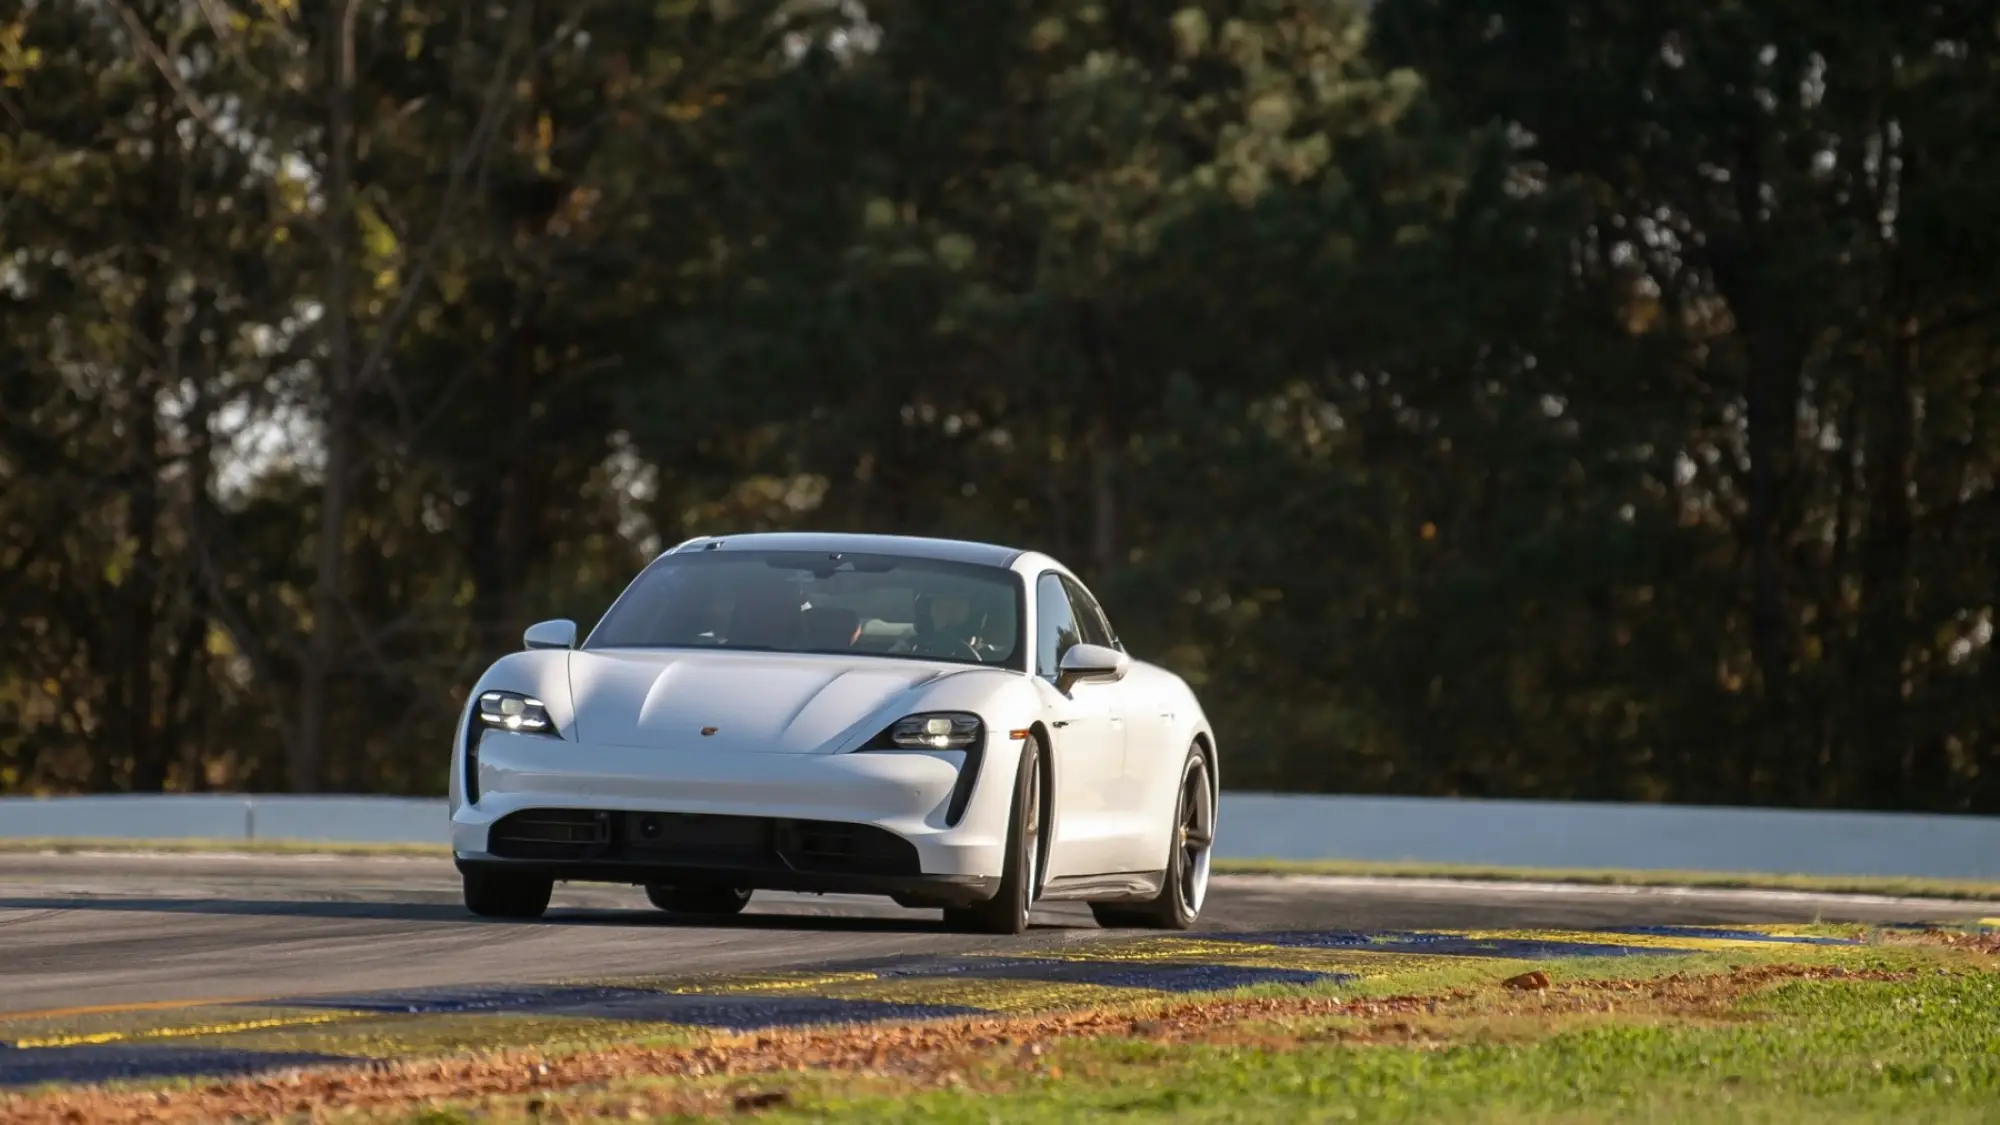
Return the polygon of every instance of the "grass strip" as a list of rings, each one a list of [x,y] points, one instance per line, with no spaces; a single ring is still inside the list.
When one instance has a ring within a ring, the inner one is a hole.
[[[1118,1033],[1020,1039],[929,1057],[889,1050],[868,1069],[820,1068],[696,1080],[615,1082],[596,1089],[476,1102],[450,1101],[419,1112],[368,1112],[355,1119],[445,1125],[603,1119],[680,1120],[758,1112],[761,1120],[868,1123],[1041,1123],[1105,1118],[1126,1122],[1464,1121],[1516,1125],[1528,1122],[1805,1122],[1994,1121],[2000,1098],[2000,967],[1993,940],[1938,937],[1887,948],[1812,953],[1805,961],[1755,963],[1714,972],[1728,955],[1704,956],[1701,971],[1613,975],[1610,963],[1547,963],[1547,987],[1515,989],[1494,981],[1433,996],[1214,1003],[1135,1016]]]
[[[1706,1119],[1720,1090],[1761,1120],[1789,1120],[1790,1098],[1833,1120],[1977,1120],[2000,1092],[2000,936],[1883,931],[1869,945],[1730,948],[1676,958],[1610,957],[1538,962],[1449,957],[1394,984],[1388,980],[1254,988],[1197,1000],[1180,995],[1092,1010],[867,1026],[820,1027],[718,1035],[700,1042],[623,1041],[579,1051],[515,1047],[149,1088],[61,1088],[0,1097],[0,1119],[15,1125],[265,1119],[468,1122],[658,1119],[754,1111],[788,1119],[883,1122],[1079,1120],[1103,1113],[1131,1120],[1497,1120]],[[1828,1079],[1826,1065],[1856,1078],[1852,1083]]]
[[[1241,1029],[1182,1044],[1108,1039],[1065,1043],[1045,1056],[1040,1073],[976,1074],[964,1085],[900,1096],[887,1092],[845,1093],[824,1085],[791,1091],[770,1120],[899,1122],[1046,1122],[1114,1118],[1123,1122],[1297,1121],[1518,1123],[1531,1121],[1990,1122],[2000,1116],[2000,974],[1909,973],[1875,978],[1778,979],[1746,991],[1707,983],[1618,1003],[1582,989],[1561,989],[1537,1000],[1479,1006],[1440,1017],[1333,1017],[1247,1035]]]

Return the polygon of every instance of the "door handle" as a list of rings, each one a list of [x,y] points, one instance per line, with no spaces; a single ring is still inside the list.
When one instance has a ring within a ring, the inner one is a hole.
[[[1071,720],[1056,720],[1052,722],[1052,726],[1059,729],[1068,726]]]

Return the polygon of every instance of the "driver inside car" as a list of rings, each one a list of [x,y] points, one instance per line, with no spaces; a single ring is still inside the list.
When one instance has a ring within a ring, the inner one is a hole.
[[[969,649],[975,654],[983,654],[984,648],[981,637],[982,615],[975,615],[969,598],[920,594],[915,603],[915,643],[918,648],[930,650],[957,648]]]

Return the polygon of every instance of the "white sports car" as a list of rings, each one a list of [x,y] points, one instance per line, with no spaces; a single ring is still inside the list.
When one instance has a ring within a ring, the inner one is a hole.
[[[525,631],[526,650],[501,657],[472,689],[454,741],[449,800],[454,849],[468,909],[485,917],[540,917],[557,879],[639,884],[660,909],[703,915],[739,912],[754,890],[886,894],[904,906],[942,908],[949,925],[983,932],[1020,933],[1035,901],[1086,900],[1103,926],[1189,927],[1203,905],[1217,820],[1216,741],[1195,696],[1180,677],[1127,655],[1098,603],[1070,571],[1042,554],[976,543],[882,536],[780,533],[691,540],[661,555],[634,579],[580,646],[573,621],[546,621]]]

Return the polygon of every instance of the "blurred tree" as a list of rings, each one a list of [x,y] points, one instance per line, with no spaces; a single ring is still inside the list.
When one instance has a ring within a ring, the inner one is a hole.
[[[1949,806],[1964,798],[1954,777],[1992,777],[1996,760],[1991,724],[1949,703],[1978,682],[1990,631],[1993,526],[1976,515],[1989,505],[1995,448],[1981,419],[1991,398],[1994,277],[1985,262],[2000,231],[2000,207],[1985,190],[1997,159],[1979,108],[1995,96],[1995,27],[1977,5],[1936,4],[1896,10],[1612,3],[1581,12],[1510,3],[1390,0],[1382,8],[1384,51],[1423,69],[1452,113],[1468,123],[1504,122],[1520,140],[1524,164],[1579,191],[1592,205],[1578,264],[1584,283],[1628,295],[1634,333],[1657,344],[1678,371],[1682,434],[1641,447],[1655,463],[1651,493],[1702,547],[1666,579],[1711,607],[1684,628],[1707,631],[1712,657],[1648,688],[1669,711],[1716,714],[1731,751],[1708,765],[1732,800]],[[1734,572],[1734,592],[1699,595],[1707,574]],[[1632,403],[1611,393],[1592,414],[1630,414]]]
[[[104,5],[29,4],[0,17],[0,628],[0,789],[323,788],[436,791],[453,712],[477,671],[540,616],[593,618],[648,555],[686,535],[799,525],[944,534],[1036,545],[1082,567],[1136,651],[1194,679],[1219,722],[1234,787],[2000,809],[1991,631],[1996,549],[1994,174],[1995,28],[1970,4],[1895,11],[1613,3],[1573,12],[1499,0],[1380,0],[1368,14],[1348,0],[1202,0],[1165,8],[1114,0],[985,5],[929,0],[665,0],[620,4],[118,0]]]
[[[242,325],[283,318],[286,252],[267,238],[279,191],[256,133],[266,43],[247,33],[233,50],[220,50],[220,30],[187,5],[118,3],[107,6],[30,5],[16,24],[0,26],[0,111],[13,125],[0,138],[0,242],[9,254],[0,279],[0,318],[5,320],[0,449],[9,556],[4,602],[6,665],[25,672],[0,678],[0,692],[16,721],[0,732],[0,776],[19,784],[53,776],[70,785],[148,789],[202,785],[206,776],[184,742],[212,710],[221,666],[209,634],[210,609],[195,577],[199,553],[190,534],[211,508],[220,420],[252,410],[260,389],[235,376],[275,354],[243,336]]]

